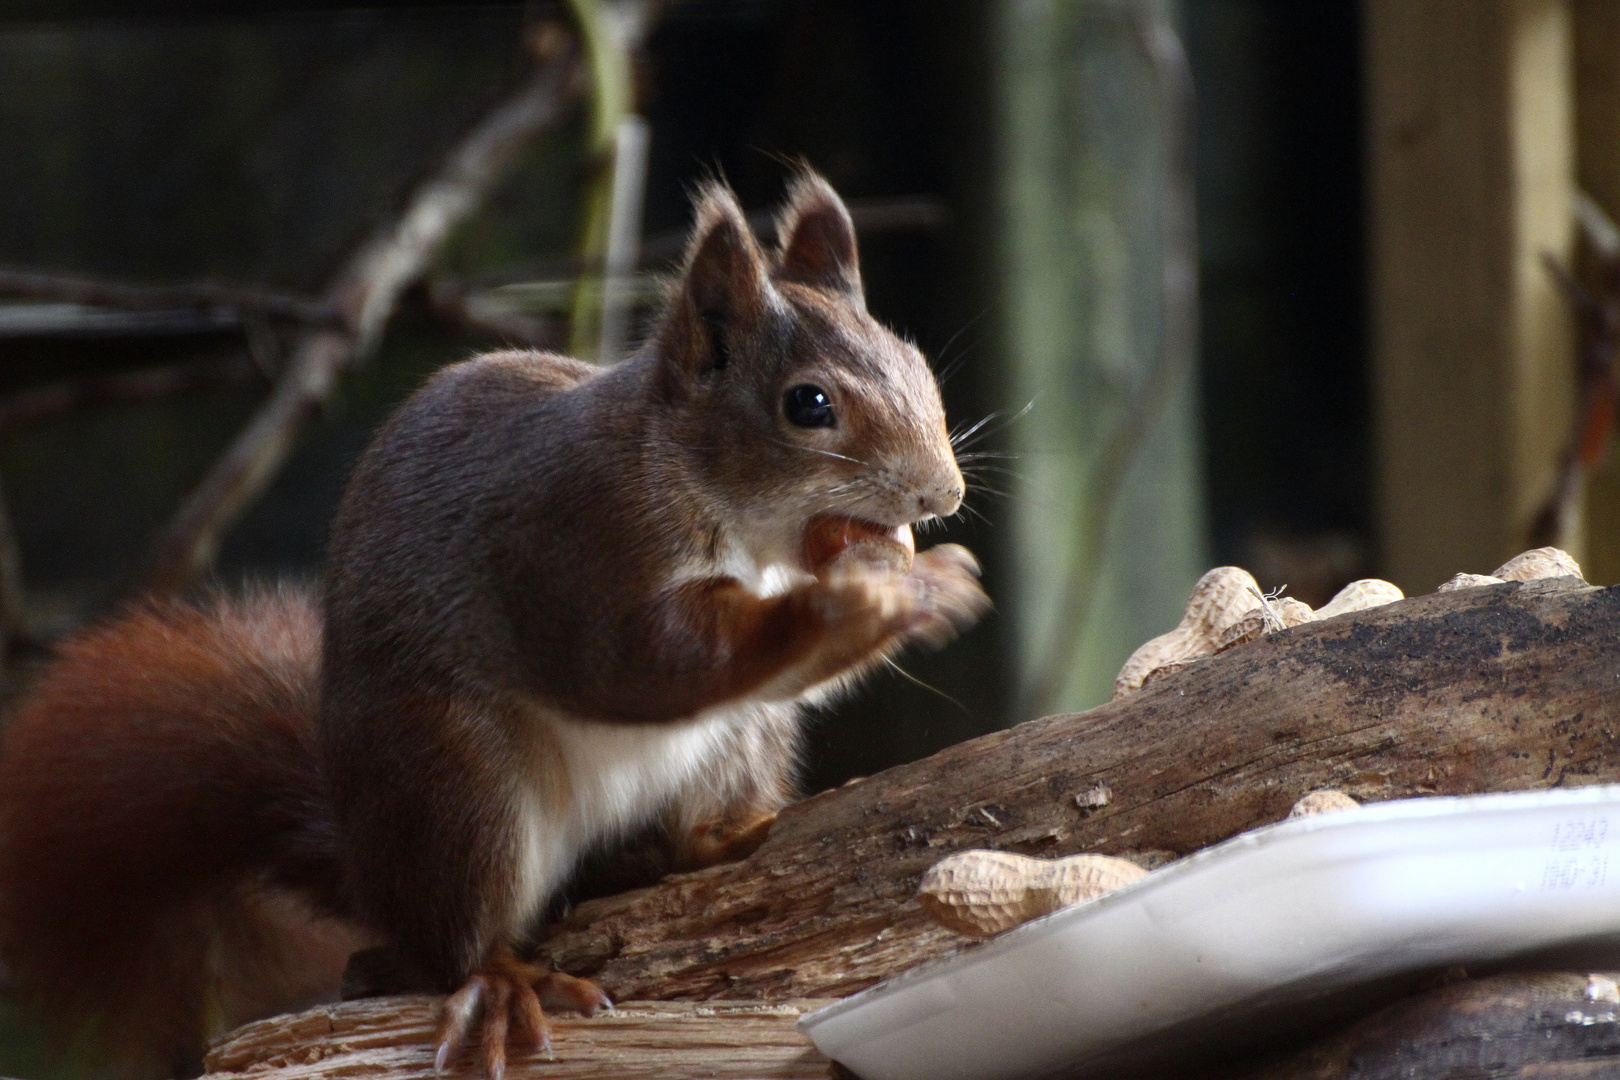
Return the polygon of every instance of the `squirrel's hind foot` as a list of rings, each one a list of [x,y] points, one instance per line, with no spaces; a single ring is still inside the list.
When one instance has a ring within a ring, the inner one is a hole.
[[[487,1080],[504,1080],[508,1034],[514,1033],[520,1044],[551,1056],[551,1030],[543,1007],[574,1009],[588,1017],[613,1004],[594,982],[519,961],[506,947],[500,947],[442,1006],[437,1033],[436,1071],[443,1072],[478,1026],[482,1046],[484,1070]]]

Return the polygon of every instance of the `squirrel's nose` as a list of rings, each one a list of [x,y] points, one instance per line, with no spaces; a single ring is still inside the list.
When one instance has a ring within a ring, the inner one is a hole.
[[[959,471],[955,476],[930,483],[922,487],[917,494],[917,502],[920,516],[924,517],[932,515],[942,518],[948,518],[957,511],[963,501],[964,487]]]

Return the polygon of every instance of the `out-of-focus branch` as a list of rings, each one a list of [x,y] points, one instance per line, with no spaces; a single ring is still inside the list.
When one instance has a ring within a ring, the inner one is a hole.
[[[849,199],[846,204],[857,232],[862,235],[886,232],[938,230],[950,223],[950,210],[943,200],[929,195]],[[509,283],[543,280],[570,280],[582,275],[603,273],[606,261],[572,256],[540,260],[483,282],[491,286]],[[675,229],[659,233],[642,241],[637,265],[644,270],[671,264],[682,255],[690,236],[688,229]],[[748,221],[763,243],[775,242],[775,222],[771,210],[757,210],[746,215]]]
[[[88,376],[44,384],[0,398],[0,435],[27,425],[64,416],[88,407],[116,404],[132,404],[168,399],[181,394],[210,389],[262,387],[266,377],[249,356],[239,355],[223,359],[171,365],[113,374]]]
[[[323,295],[341,314],[337,325],[309,330],[298,343],[269,400],[187,499],[156,540],[143,584],[154,593],[174,593],[187,587],[211,566],[222,537],[269,484],[291,450],[299,430],[330,396],[342,372],[369,357],[404,290],[422,274],[453,229],[474,211],[515,162],[521,149],[539,134],[559,124],[575,96],[576,57],[565,32],[552,25],[535,36],[542,66],[524,86],[476,125],[437,172],[415,191],[402,214],[360,248]]]
[[[314,324],[334,323],[339,317],[338,309],[329,301],[234,285],[205,282],[169,285],[147,285],[82,276],[0,267],[0,296],[54,300],[131,311],[163,311],[186,308],[222,308]]]
[[[1543,263],[1563,293],[1575,316],[1579,335],[1579,398],[1573,431],[1550,495],[1532,522],[1527,539],[1528,547],[1567,546],[1587,474],[1602,456],[1615,425],[1617,401],[1616,356],[1620,349],[1620,231],[1600,206],[1584,192],[1576,192],[1576,223],[1596,265],[1594,289],[1585,288],[1572,272],[1550,255],[1543,255]]]
[[[494,340],[502,344],[544,350],[556,350],[565,347],[567,336],[566,320],[556,315],[549,316],[511,309],[493,301],[488,293],[478,290],[470,290],[456,282],[436,279],[424,283],[419,295],[428,314],[462,334]]]

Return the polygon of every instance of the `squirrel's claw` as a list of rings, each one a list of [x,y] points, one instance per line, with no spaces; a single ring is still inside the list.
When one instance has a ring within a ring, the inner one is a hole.
[[[512,1013],[516,1028],[521,1038],[536,1050],[551,1055],[551,1035],[550,1026],[539,999],[531,988],[521,987],[513,996]]]
[[[442,1073],[449,1062],[459,1051],[483,1000],[486,984],[484,976],[475,975],[462,987],[446,999],[442,1007],[437,1032],[438,1046],[435,1058],[435,1071]]]
[[[506,1047],[514,987],[512,983],[504,979],[492,980],[486,996],[482,1037],[485,1071],[488,1080],[504,1080]],[[522,984],[518,984],[517,990],[522,993]]]
[[[479,1025],[486,1080],[504,1080],[508,1036],[515,1031],[521,1043],[552,1057],[551,1029],[544,1007],[571,1009],[588,1016],[613,1005],[604,992],[591,981],[558,972],[547,972],[518,960],[501,948],[461,988],[447,998],[441,1010],[435,1068],[442,1073],[466,1043],[475,1023]]]
[[[589,1018],[604,1008],[612,1012],[613,1004],[607,995],[594,982],[559,972],[550,972],[542,975],[533,983],[542,1005],[551,1008],[571,1009]]]

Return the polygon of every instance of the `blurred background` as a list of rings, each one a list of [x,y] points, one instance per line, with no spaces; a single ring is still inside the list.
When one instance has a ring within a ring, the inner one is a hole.
[[[1604,208],[1620,210],[1620,4],[1595,0],[710,0],[526,3],[0,0],[0,607],[11,691],[55,639],[140,591],[313,577],[343,479],[376,423],[438,366],[511,342],[613,359],[647,327],[660,278],[678,257],[694,184],[722,175],[750,211],[769,212],[797,161],[820,170],[852,205],[871,311],[925,350],[942,376],[952,424],[972,430],[969,509],[944,534],[981,555],[996,613],[943,654],[912,654],[814,723],[806,787],[822,788],[1043,713],[1098,705],[1130,650],[1174,626],[1200,573],[1230,562],[1316,606],[1353,578],[1382,575],[1415,594],[1546,541],[1569,548],[1597,583],[1620,581],[1620,477],[1609,463],[1620,244]],[[418,244],[401,279],[381,283],[375,259],[414,211],[454,204],[446,234]],[[470,174],[455,167],[514,100],[550,108]],[[0,1073],[39,1075],[22,1042],[0,1054]]]

